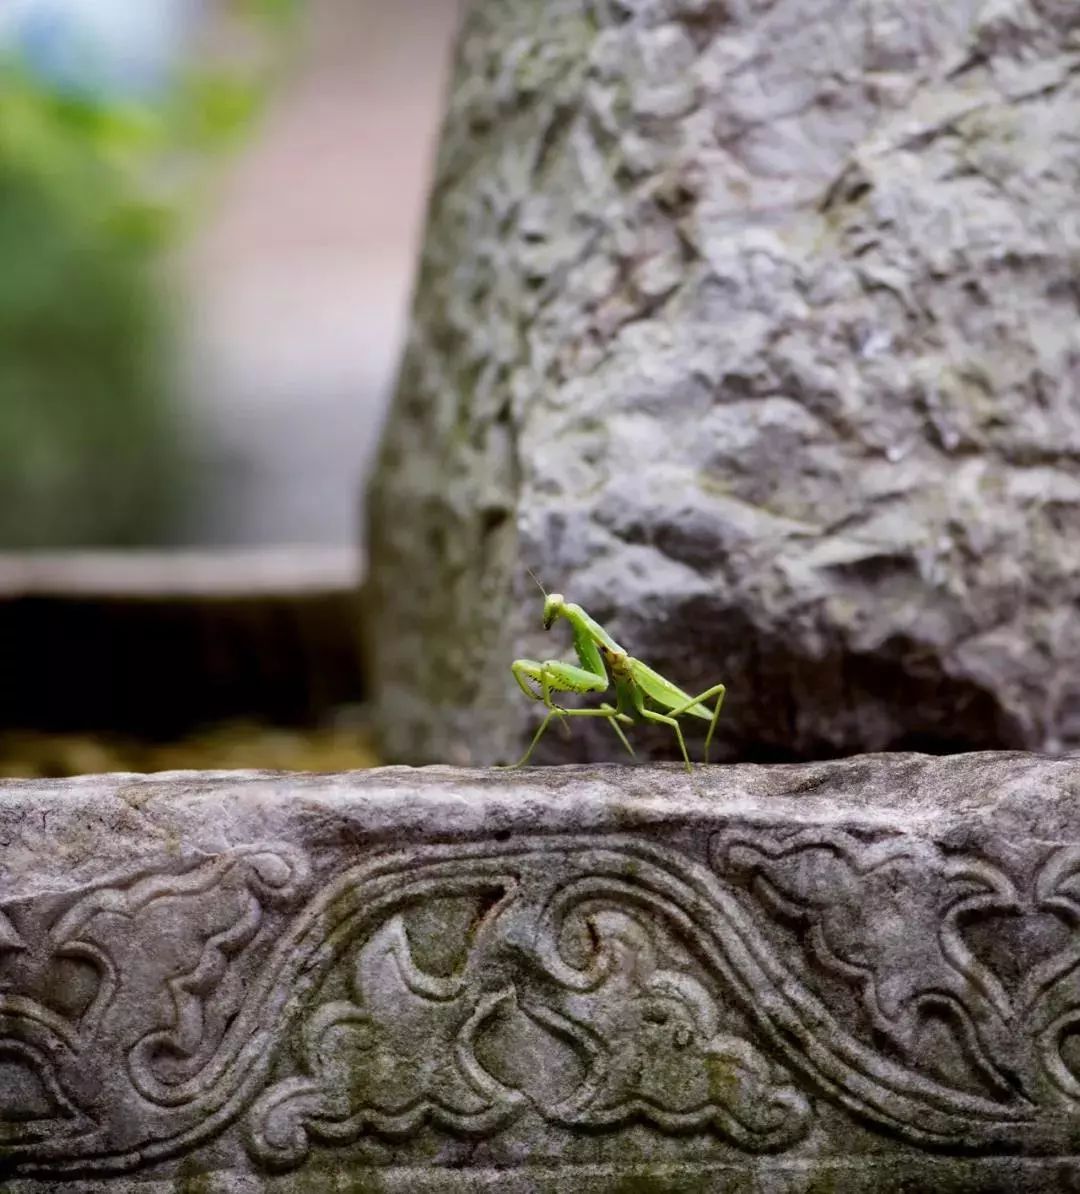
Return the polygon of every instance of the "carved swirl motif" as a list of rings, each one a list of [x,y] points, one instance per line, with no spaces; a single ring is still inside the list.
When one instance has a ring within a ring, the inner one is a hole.
[[[252,1159],[272,1169],[299,1165],[311,1148],[371,1138],[400,1142],[423,1129],[477,1139],[537,1116],[554,1131],[595,1135],[638,1123],[657,1133],[706,1133],[734,1150],[773,1151],[796,1147],[811,1125],[813,1093],[914,1144],[967,1148],[1067,1142],[1080,1120],[1080,1080],[1072,1045],[1080,1020],[1080,848],[1047,851],[1025,879],[981,858],[949,855],[932,843],[896,838],[866,840],[838,831],[741,828],[713,835],[707,867],[677,850],[625,835],[571,835],[495,843],[463,843],[376,854],[316,886],[303,856],[288,846],[249,847],[112,882],[81,895],[5,904],[0,926],[0,1163],[26,1173],[120,1172],[190,1152],[239,1122]],[[986,926],[1042,925],[1032,958],[1009,969]]]
[[[267,953],[271,945],[263,922],[268,909],[295,903],[307,880],[306,861],[290,846],[235,849],[175,872],[143,874],[90,891],[57,912],[50,901],[20,911],[29,928],[19,934],[12,921],[14,906],[0,928],[0,1067],[7,1063],[9,1083],[25,1105],[0,1106],[5,1158],[32,1171],[134,1167],[175,1150],[174,1141],[225,1123],[235,1114],[228,1102],[250,1057],[236,1045],[235,1016],[245,1000],[242,976],[231,964],[246,953]],[[140,1105],[137,1116],[124,1113],[134,1097]]]
[[[420,867],[407,858],[384,862],[378,875],[359,869],[341,880],[318,915],[346,937],[378,906],[378,924],[351,961],[353,1000],[327,1003],[303,1022],[303,1075],[277,1083],[262,1095],[250,1114],[250,1147],[259,1160],[284,1167],[302,1159],[311,1137],[328,1142],[354,1139],[366,1131],[404,1137],[427,1121],[459,1133],[488,1133],[530,1106],[549,1122],[572,1128],[614,1127],[639,1118],[664,1131],[713,1130],[743,1149],[765,1150],[786,1147],[806,1132],[809,1103],[749,1040],[725,1031],[707,972],[679,940],[687,918],[669,856],[639,857],[636,852],[548,844],[490,855],[461,850]],[[481,908],[463,965],[450,975],[436,976],[417,966],[402,914],[411,904],[450,897]],[[541,1070],[522,1069],[520,1055],[545,1057]]]
[[[865,843],[844,832],[812,831],[780,833],[733,831],[715,837],[711,856],[716,869],[750,887],[771,917],[803,927],[806,959],[796,967],[805,974],[811,960],[856,991],[876,1035],[890,1042],[911,1069],[920,1069],[920,1042],[931,1020],[947,1024],[957,1059],[953,1079],[990,1097],[966,1103],[975,1129],[1034,1119],[1036,1105],[1080,1111],[1080,1077],[1066,1060],[1066,1046],[1080,1021],[1080,849],[1065,846],[1050,853],[1028,884],[1017,884],[1000,869],[978,858],[949,856],[934,844],[905,838]],[[967,934],[980,923],[1022,926],[1028,939],[1049,944],[1027,964],[1007,967],[1018,972],[1010,983],[970,945]],[[944,1047],[939,1033],[933,1044],[939,1059]],[[1039,918],[1057,921],[1040,933]]]

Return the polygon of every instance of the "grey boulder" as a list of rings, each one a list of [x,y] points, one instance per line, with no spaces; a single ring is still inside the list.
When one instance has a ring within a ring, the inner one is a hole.
[[[514,656],[559,657],[567,646],[539,632],[539,599],[525,568],[603,620],[626,648],[693,692],[721,679],[731,688],[720,746],[728,758],[803,758],[882,748],[1067,750],[1080,746],[1080,326],[1080,6],[1060,0],[721,3],[715,0],[474,0],[466,17],[439,158],[406,359],[372,491],[370,617],[372,678],[388,760],[487,762],[519,754],[536,715],[505,670]],[[620,747],[603,726],[578,728],[568,748],[553,734],[538,758],[609,757]],[[670,734],[637,740],[673,758]]]

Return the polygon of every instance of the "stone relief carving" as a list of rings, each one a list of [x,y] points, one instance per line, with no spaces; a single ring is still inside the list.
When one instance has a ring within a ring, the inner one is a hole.
[[[273,948],[266,913],[295,904],[307,880],[306,861],[297,849],[282,845],[238,849],[162,871],[138,872],[68,899],[56,897],[9,905],[0,946],[0,1065],[8,1064],[0,1090],[11,1098],[0,1110],[4,1149],[0,1163],[52,1171],[132,1168],[172,1154],[191,1139],[229,1121],[229,1092],[272,1040],[272,1026],[253,1033],[245,1018],[248,969]]]
[[[255,1165],[277,1170],[301,1164],[312,1148],[372,1139],[401,1143],[421,1129],[477,1140],[537,1118],[553,1132],[606,1136],[634,1125],[662,1135],[701,1133],[739,1153],[796,1149],[813,1127],[820,1099],[916,1146],[1007,1147],[1069,1138],[1080,1103],[1080,1061],[1071,1044],[1080,1027],[1080,848],[1047,849],[1029,871],[906,837],[859,837],[838,830],[737,828],[713,833],[706,865],[677,849],[626,834],[572,834],[374,851],[354,866],[315,878],[308,859],[293,845],[258,845],[132,873],[75,895],[9,901],[0,915],[0,1169],[35,1174],[122,1172],[182,1156],[234,1128]],[[994,946],[995,926],[1042,918],[1044,953],[1011,970]]]
[[[792,1144],[807,1131],[810,1103],[749,1039],[723,1031],[715,979],[680,939],[685,913],[673,889],[677,866],[691,865],[668,852],[640,857],[635,851],[603,849],[601,843],[556,841],[487,853],[459,849],[431,856],[423,867],[404,855],[377,881],[384,903],[378,926],[349,959],[352,1000],[329,1002],[303,1018],[301,1051],[304,1073],[276,1083],[258,1099],[249,1117],[251,1150],[258,1159],[280,1166],[298,1162],[312,1137],[327,1142],[354,1139],[365,1131],[404,1137],[426,1121],[463,1133],[486,1133],[530,1107],[549,1123],[569,1128],[612,1128],[639,1118],[663,1131],[712,1130],[741,1149],[772,1150]],[[442,898],[472,901],[475,911],[461,968],[441,977],[418,967],[402,912],[412,904]],[[361,869],[339,879],[321,913],[344,935],[347,921],[369,914],[367,901],[355,910],[356,894],[374,883]],[[543,1056],[543,1066],[531,1067],[525,1059]]]
[[[1069,1047],[1080,1017],[1080,847],[1047,848],[1033,873],[1017,880],[983,858],[950,855],[936,845],[903,836],[865,843],[847,833],[819,830],[770,833],[735,831],[715,835],[711,851],[714,868],[748,887],[767,916],[803,928],[801,955],[789,960],[812,988],[814,963],[838,978],[855,992],[878,1039],[889,1042],[908,1067],[925,1070],[928,1053],[940,1061],[944,1049],[940,1030],[922,1049],[930,1021],[948,1033],[961,1064],[951,1074],[955,1084],[978,1088],[1002,1109],[1009,1108],[1024,1122],[1038,1106],[1076,1111],[1080,1093],[1080,1060]],[[1021,959],[1010,956],[1024,939],[1028,944]],[[982,955],[972,943],[983,926]]]

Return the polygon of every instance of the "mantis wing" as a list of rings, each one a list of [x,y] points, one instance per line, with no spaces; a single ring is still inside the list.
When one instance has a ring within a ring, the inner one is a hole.
[[[685,705],[694,698],[637,659],[628,658],[627,662],[632,678],[641,690],[657,704],[667,709],[674,709]],[[713,721],[713,712],[701,703],[684,709],[684,713],[709,721]]]

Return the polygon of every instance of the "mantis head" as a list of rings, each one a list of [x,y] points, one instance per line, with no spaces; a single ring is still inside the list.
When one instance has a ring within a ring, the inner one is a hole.
[[[543,625],[545,630],[550,629],[554,621],[563,611],[565,607],[563,594],[553,593],[545,596],[543,616]]]

